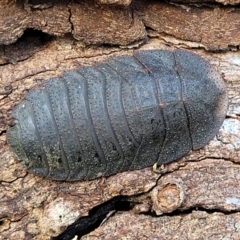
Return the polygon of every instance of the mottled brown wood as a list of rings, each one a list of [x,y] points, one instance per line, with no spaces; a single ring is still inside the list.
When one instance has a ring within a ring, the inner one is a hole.
[[[6,3],[0,6],[0,44],[9,44],[14,42],[23,34],[24,30],[31,28],[40,30],[51,35],[62,36],[65,34],[70,33],[77,39],[82,41],[87,44],[102,44],[125,45],[131,44],[146,39],[146,32],[143,23],[139,19],[137,15],[133,12],[131,8],[122,8],[111,6],[98,4],[92,1],[75,1],[71,3],[63,0],[54,2],[49,7],[45,8],[38,7],[34,8],[30,7],[26,9],[22,4],[17,4],[14,2]],[[15,13],[13,19],[12,15],[13,11]]]
[[[26,172],[26,168],[14,159],[9,150],[6,140],[6,130],[11,121],[11,114],[13,106],[23,99],[26,93],[31,89],[40,85],[49,78],[59,76],[62,72],[105,59],[109,56],[131,54],[132,49],[124,49],[112,46],[87,46],[82,42],[95,43],[107,43],[118,36],[115,41],[121,45],[127,38],[131,43],[138,35],[130,34],[138,26],[143,26],[140,19],[147,25],[146,15],[150,20],[150,11],[157,11],[152,13],[151,23],[153,27],[158,25],[162,15],[167,16],[164,27],[172,24],[172,31],[181,30],[179,26],[175,28],[173,19],[175,15],[182,16],[189,13],[180,7],[159,3],[159,6],[149,4],[149,8],[140,8],[139,2],[127,9],[123,8],[118,12],[115,6],[116,16],[111,15],[111,7],[104,7],[105,17],[110,16],[114,24],[108,32],[105,28],[102,42],[98,32],[89,27],[79,25],[74,31],[84,37],[80,42],[70,36],[49,38],[38,33],[35,38],[30,34],[23,37],[19,42],[0,48],[0,164],[1,168],[0,181],[0,239],[48,239],[59,234],[70,224],[80,217],[87,215],[90,209],[116,196],[125,195],[137,204],[131,212],[119,213],[89,235],[89,239],[120,239],[127,236],[131,239],[152,239],[161,237],[163,239],[189,239],[218,239],[227,235],[231,239],[239,239],[239,229],[240,189],[239,185],[240,165],[240,52],[208,52],[202,49],[203,45],[199,41],[197,37],[193,39],[199,30],[186,41],[176,38],[171,34],[167,36],[157,29],[148,32],[153,38],[149,38],[141,48],[146,49],[171,49],[175,47],[187,48],[209,61],[220,73],[226,82],[229,95],[229,106],[227,117],[217,135],[208,145],[198,151],[193,152],[179,161],[168,165],[161,169],[159,174],[153,172],[151,167],[137,171],[121,173],[111,177],[73,183],[57,182],[40,178]],[[80,24],[78,20],[85,17],[79,15],[81,11],[76,3],[72,17],[74,21],[66,23],[64,19],[69,19],[64,6],[61,17],[57,17],[55,25],[53,11],[62,5],[40,9],[39,8],[27,10],[21,7],[17,8],[14,1],[6,1],[0,8],[5,6],[5,14],[0,14],[0,41],[7,43],[17,40],[27,26],[33,26],[29,22],[25,26],[23,22],[32,19],[34,14],[38,19],[35,23],[36,28],[42,31],[61,36],[76,24]],[[223,47],[226,41],[232,44],[232,28],[235,22],[224,31],[227,37],[223,37]],[[154,211],[159,217],[144,216],[138,213]],[[117,28],[116,15],[119,19],[121,29],[118,33],[112,34]],[[86,9],[92,9],[93,14],[100,13],[102,8],[95,11],[91,5],[86,5]],[[22,10],[25,14],[21,22],[16,25],[14,21],[21,16]],[[126,13],[136,6],[134,18]],[[204,208],[207,212],[201,211],[191,212],[191,209]],[[13,6],[16,11],[13,19],[10,13]],[[210,10],[202,8],[198,11],[204,11],[207,17]],[[227,14],[238,14],[237,9]],[[71,6],[65,6],[69,13]],[[58,20],[62,18],[62,23],[58,25]],[[98,27],[103,27],[104,23],[99,23]],[[134,27],[128,31],[126,26]],[[44,15],[49,10],[48,17]],[[2,16],[7,18],[2,22]],[[46,23],[41,26],[41,20]],[[138,33],[143,33],[140,27]],[[172,213],[171,217],[165,214]],[[133,25],[128,25],[131,20]],[[15,31],[10,31],[11,26]],[[89,35],[92,30],[94,35]],[[137,21],[141,25],[135,25]],[[187,34],[187,28],[183,32]],[[43,41],[38,40],[43,37]],[[161,7],[164,11],[160,12]]]
[[[111,177],[89,181],[71,183],[57,182],[43,179],[26,173],[25,167],[20,165],[11,155],[7,144],[5,131],[9,121],[12,107],[23,98],[27,90],[35,87],[51,77],[60,75],[64,71],[104,59],[108,55],[115,55],[130,54],[132,50],[122,50],[106,47],[90,48],[79,51],[78,43],[71,39],[63,38],[49,43],[46,47],[29,58],[14,65],[10,64],[0,66],[2,86],[12,86],[12,92],[5,95],[0,102],[3,118],[1,139],[1,149],[0,202],[1,236],[7,239],[13,239],[17,236],[22,236],[17,239],[46,239],[50,236],[56,236],[79,217],[86,215],[91,208],[102,203],[115,196],[127,195],[134,199],[135,194],[146,193],[140,202],[148,202],[147,206],[143,204],[135,206],[135,213],[153,209],[159,214],[174,211],[178,209],[183,211],[198,207],[220,211],[239,211],[239,183],[240,135],[239,101],[240,57],[239,52],[220,53],[210,54],[201,50],[192,51],[202,56],[215,66],[224,77],[228,85],[230,100],[228,116],[219,132],[217,137],[201,150],[194,152],[180,161],[166,166],[160,175],[153,173],[151,167],[138,171],[121,173]],[[147,49],[168,48],[163,42],[156,39],[143,46]],[[163,176],[157,181],[161,174]]]
[[[131,4],[132,0],[97,0],[97,2],[99,2],[101,4],[113,5],[117,5],[125,7],[129,6]]]
[[[21,6],[17,5],[14,1],[5,1],[0,3],[0,45],[5,44],[9,44],[14,42],[23,34],[24,30],[28,27],[28,23],[30,22],[30,16],[27,12],[23,10]],[[13,14],[14,12],[14,16],[13,18]]]
[[[205,6],[199,7],[188,5],[181,6],[169,4],[162,2],[161,3],[157,2],[150,3],[143,0],[141,4],[136,3],[136,9],[138,4],[139,4],[138,12],[145,25],[146,26],[156,31],[160,34],[170,35],[182,40],[197,42],[203,47],[209,50],[229,49],[232,46],[238,46],[240,42],[240,36],[239,32],[240,20],[239,16],[240,12],[238,8],[226,7],[223,8],[219,7],[207,7]]]
[[[82,240],[95,240],[99,239],[106,240],[113,240],[126,239],[126,235],[129,239],[141,239],[145,240],[152,239],[161,239],[165,240],[172,239],[194,239],[203,240],[207,239],[216,240],[224,238],[227,239],[239,239],[240,235],[239,231],[240,213],[234,213],[227,215],[217,212],[210,214],[204,211],[193,211],[192,213],[175,215],[176,216],[165,216],[158,218],[142,215],[136,215],[129,213],[120,213],[113,217],[105,224],[89,234],[83,237]]]
[[[194,4],[195,2],[196,6],[201,6],[207,3],[219,3],[225,5],[235,5],[239,4],[240,1],[238,0],[200,0],[202,1],[196,0],[174,0],[171,2],[176,3],[180,3],[178,4],[185,3],[190,3]]]
[[[87,44],[103,44],[122,45],[126,45],[142,40],[146,38],[146,32],[143,24],[138,17],[136,13],[131,10],[131,8],[122,8],[103,6],[86,2],[81,1],[78,0],[78,4],[73,4],[71,7],[71,22],[73,25],[73,31],[72,31],[74,38],[75,38],[84,42]]]
[[[178,209],[179,210],[185,210],[199,207],[212,210],[213,209],[217,209],[225,212],[238,211],[240,210],[240,198],[238,197],[240,194],[239,182],[240,174],[240,166],[229,161],[218,159],[213,159],[207,158],[207,159],[200,161],[196,164],[196,162],[190,162],[185,166],[170,174],[162,176],[158,182],[158,185],[152,190],[151,195],[153,203],[153,211],[159,211],[159,215],[164,213],[168,213]],[[175,202],[172,203],[172,199],[179,200]]]
[[[153,29],[155,35],[159,35],[164,39],[170,35],[180,40],[193,41],[200,46],[210,50],[221,50],[236,49],[240,43],[240,13],[239,9],[232,6],[204,5],[173,4],[155,1],[149,1],[143,0],[137,1],[133,1],[131,5],[125,6],[129,3],[120,2],[126,7],[122,7],[118,5],[106,4],[96,1],[89,1],[79,0],[71,2],[67,0],[62,0],[50,2],[47,6],[39,4],[17,4],[14,0],[4,1],[0,7],[0,45],[13,43],[23,34],[26,29],[33,28],[55,36],[63,36],[70,33],[75,39],[80,40],[85,44],[107,44],[125,46],[130,46],[142,43],[147,40],[147,35],[152,36],[152,32],[145,29]],[[14,17],[11,16],[14,12]]]

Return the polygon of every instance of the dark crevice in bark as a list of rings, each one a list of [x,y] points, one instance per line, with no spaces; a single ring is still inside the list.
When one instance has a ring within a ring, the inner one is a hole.
[[[108,218],[109,214],[113,215],[115,212],[120,211],[128,211],[132,209],[132,207],[131,203],[125,200],[127,198],[123,197],[116,197],[100,205],[95,207],[89,211],[89,215],[88,216],[79,218],[78,220],[71,225],[62,233],[58,236],[51,239],[54,240],[68,240],[73,239],[73,237],[77,235],[79,238],[89,233],[98,227],[99,227],[102,222],[107,218]]]
[[[238,210],[234,210],[230,211],[218,209],[217,208],[213,209],[209,209],[205,208],[204,207],[199,205],[200,206],[194,206],[188,209],[183,210],[179,209],[176,210],[170,213],[165,213],[162,215],[157,215],[155,212],[151,211],[145,212],[140,214],[149,216],[158,218],[162,216],[167,216],[171,217],[178,216],[183,216],[187,215],[192,214],[193,211],[203,211],[209,213],[207,214],[219,213],[223,213],[225,215],[229,215],[237,213],[239,213],[239,211]]]
[[[28,174],[28,172],[26,172],[23,176],[17,177],[10,181],[6,181],[4,180],[0,181],[0,186],[2,183],[9,184],[13,184],[15,182],[20,180],[18,179],[24,179]]]
[[[71,2],[68,6],[69,16],[69,22],[71,25],[71,34],[74,34],[74,25],[72,21],[72,17],[71,4],[70,6]]]
[[[77,236],[79,240],[83,236],[93,231],[99,227],[104,222],[118,212],[127,211],[131,211],[136,205],[141,203],[135,199],[141,195],[147,194],[146,193],[136,196],[126,197],[123,196],[114,198],[102,204],[95,207],[89,211],[89,215],[86,217],[82,217],[80,218],[66,229],[63,233],[56,237],[52,238],[52,240],[70,240]],[[185,210],[178,209],[170,213],[166,213],[162,215],[157,215],[154,211],[150,210],[146,212],[142,212],[138,214],[140,214],[149,216],[157,218],[164,216],[174,217],[175,216],[183,216],[187,215],[192,214],[193,211],[203,211],[209,214],[218,213],[222,213],[226,215],[232,215],[240,211],[229,211],[218,209],[208,209],[201,206],[195,206]]]
[[[141,193],[131,196],[118,196],[111,199],[91,209],[88,216],[80,218],[72,224],[62,233],[58,236],[51,239],[52,240],[70,240],[77,236],[79,240],[81,237],[93,231],[97,228],[104,222],[115,214],[120,211],[131,211],[136,205],[141,204],[141,197],[144,197],[145,194],[147,199],[147,194],[152,191],[153,188],[157,186],[158,180],[164,175],[169,172],[163,172],[156,181],[155,185],[150,188],[147,192]]]
[[[2,51],[0,54],[0,58],[4,59],[6,63],[0,64],[1,65],[5,65],[9,63],[13,64],[17,64],[17,62],[20,62],[25,60],[32,56],[37,52],[42,50],[46,47],[47,47],[48,43],[52,41],[54,38],[48,34],[44,33],[41,31],[29,28],[27,29],[26,29],[24,33],[15,43],[8,45],[2,45]]]
[[[239,164],[237,163],[233,160],[234,159],[223,157],[218,157],[212,156],[208,155],[210,156],[206,156],[198,159],[188,160],[185,161],[186,164],[192,162],[198,162],[206,160],[213,160],[226,161],[230,162],[234,164]]]
[[[69,13],[69,18],[68,20],[71,25],[71,31],[72,35],[75,27],[72,21],[72,15],[71,2],[73,1],[67,0],[50,1],[44,0],[17,0],[17,4],[24,5],[24,8],[28,8],[25,10],[33,14],[33,10],[40,10],[44,12],[44,10],[52,7],[56,5],[61,5],[66,7],[66,3]],[[169,1],[165,1],[165,5],[173,5],[178,8],[183,10],[188,11],[201,8],[202,9],[225,9],[231,11],[236,10],[237,12],[240,8],[239,5],[232,6],[228,5],[223,5],[220,3],[190,3],[178,1],[174,2]],[[132,25],[134,22],[134,14],[141,19],[142,23],[145,26],[147,35],[149,31],[149,29],[157,32],[153,27],[147,26],[149,25],[144,19],[144,14],[137,10],[141,5],[141,2],[146,5],[146,0],[144,1],[140,1],[140,6],[138,6],[138,1],[133,1],[129,8],[128,6],[129,12],[129,16],[130,14],[132,21]],[[211,47],[208,49],[207,43],[202,43],[201,38],[197,41],[199,44],[203,44],[203,46],[199,46],[199,48],[204,48],[207,50],[217,52],[226,52],[226,51],[239,49],[239,45],[230,44],[226,47],[218,49],[219,48],[215,49]],[[126,46],[123,43],[123,47],[133,47],[140,45],[143,42],[148,40],[146,36],[145,39],[141,41],[136,41],[126,45]],[[163,31],[159,31],[158,34],[160,34],[159,38],[161,38],[161,35],[171,36],[178,39],[176,36],[166,33]],[[195,40],[185,38],[184,40],[191,42]],[[147,2],[149,4],[157,2],[156,0]],[[121,6],[113,7],[121,10],[122,8]],[[81,1],[77,2],[74,1],[74,3],[78,3],[81,7]],[[103,8],[111,8],[107,6],[102,5]],[[13,59],[6,59],[10,62]],[[121,44],[116,44],[116,46],[121,46]],[[149,36],[152,37],[158,37],[156,36]],[[14,58],[13,61],[14,64]],[[104,44],[104,39],[103,42]]]
[[[6,134],[7,130],[4,130],[0,132],[0,136],[4,134]]]

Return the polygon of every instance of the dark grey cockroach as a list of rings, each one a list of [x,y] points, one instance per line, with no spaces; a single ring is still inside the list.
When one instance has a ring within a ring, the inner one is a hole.
[[[144,50],[146,51],[135,51],[133,56],[127,56],[111,58],[104,63],[78,69],[70,72],[64,73],[60,79],[51,79],[40,89],[33,90],[28,93],[25,100],[16,107],[13,112],[14,121],[7,133],[9,145],[16,156],[27,165],[29,172],[52,179],[73,181],[84,179],[92,179],[102,176],[108,176],[119,172],[143,168],[155,164],[165,164],[181,158],[192,150],[198,149],[207,144],[215,135],[219,129],[225,117],[228,104],[228,99],[222,78],[206,61],[194,54],[184,51]]]

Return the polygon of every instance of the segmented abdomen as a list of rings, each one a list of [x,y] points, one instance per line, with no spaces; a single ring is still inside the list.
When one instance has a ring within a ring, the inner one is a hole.
[[[185,155],[192,149],[197,149],[205,145],[217,132],[225,116],[227,105],[227,97],[222,79],[205,61],[193,54],[183,51],[155,51],[136,51],[133,56],[127,56],[110,59],[104,63],[82,68],[63,74],[60,79],[51,79],[40,89],[32,90],[20,104],[14,110],[15,125],[8,130],[8,141],[17,157],[26,163],[30,171],[38,175],[57,180],[70,180],[91,179],[101,176],[106,176],[128,170],[140,169],[152,165],[156,162],[160,164],[171,162]]]

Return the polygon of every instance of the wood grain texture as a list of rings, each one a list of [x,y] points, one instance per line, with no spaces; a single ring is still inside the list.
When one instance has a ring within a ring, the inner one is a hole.
[[[99,239],[110,240],[125,239],[125,236],[128,236],[128,239],[144,239],[142,240],[153,239],[209,239],[214,240],[221,239],[223,236],[228,239],[240,239],[239,229],[240,213],[234,213],[227,215],[217,212],[210,214],[204,211],[197,211],[195,210],[188,214],[172,216],[166,216],[159,218],[154,218],[150,216],[138,215],[134,215],[130,213],[120,213],[115,216],[108,222],[94,231],[82,238],[82,240],[92,240]],[[128,222],[128,224],[124,223]]]
[[[51,236],[56,236],[79,217],[86,215],[91,208],[98,205],[115,196],[122,195],[133,196],[140,193],[146,193],[145,199],[152,199],[149,204],[149,208],[163,213],[173,211],[177,209],[184,210],[199,207],[221,211],[239,211],[238,201],[239,191],[238,183],[240,151],[239,144],[240,140],[239,97],[240,64],[238,64],[240,57],[238,52],[208,54],[202,50],[193,50],[217,67],[219,72],[223,75],[228,85],[228,91],[230,98],[228,117],[225,121],[216,138],[209,143],[206,147],[194,152],[178,162],[166,166],[160,174],[152,173],[152,167],[137,171],[121,173],[111,177],[89,181],[72,183],[56,182],[40,178],[26,173],[26,169],[13,159],[6,142],[6,136],[5,131],[9,122],[12,107],[23,98],[27,90],[35,87],[52,76],[57,76],[64,71],[102,59],[106,58],[106,54],[117,55],[130,54],[132,50],[116,52],[116,48],[103,47],[99,48],[92,47],[80,52],[74,40],[63,39],[51,42],[48,47],[36,53],[31,57],[14,65],[8,64],[0,67],[1,71],[1,85],[6,86],[12,85],[12,92],[5,95],[0,102],[2,111],[1,140],[1,199],[0,218],[2,222],[1,229],[3,238],[12,239],[18,234],[23,239],[45,239]],[[168,49],[160,40],[153,40],[144,46],[145,50],[157,48]],[[150,191],[156,184],[157,186],[154,191],[165,190],[159,193],[161,197],[160,208],[156,209],[156,203]],[[168,204],[169,195],[172,199],[176,204]],[[177,203],[180,195],[184,198],[181,204]],[[136,209],[144,208],[137,205]],[[162,176],[157,184],[157,179]]]
[[[125,9],[121,8],[105,6],[98,5],[87,2],[78,1],[78,4],[73,4],[71,8],[71,22],[73,25],[73,31],[72,31],[74,38],[82,41],[87,44],[100,44],[123,45],[127,45],[139,41],[146,39],[146,32],[143,24],[136,13],[130,8]]]
[[[163,167],[159,174],[153,173],[151,168],[130,172],[121,173],[108,178],[73,183],[57,182],[43,179],[27,173],[25,167],[19,164],[10,153],[6,140],[6,134],[13,106],[20,102],[30,89],[37,87],[51,77],[59,77],[63,72],[106,59],[109,55],[114,56],[131,54],[132,49],[124,49],[113,46],[86,46],[83,42],[75,40],[71,36],[57,37],[48,41],[46,45],[33,45],[27,55],[28,44],[24,47],[8,46],[9,50],[6,59],[3,51],[0,64],[0,163],[1,167],[0,182],[0,239],[48,239],[59,234],[70,224],[80,217],[88,214],[89,210],[115,196],[126,195],[132,201],[136,203],[133,212],[119,213],[90,235],[92,239],[105,233],[110,235],[102,235],[104,239],[119,239],[123,236],[129,235],[129,239],[143,238],[153,239],[161,236],[165,239],[173,239],[186,238],[197,239],[200,235],[204,239],[218,239],[227,235],[231,239],[239,239],[239,178],[240,146],[240,51],[218,52],[208,52],[202,49],[207,47],[193,37],[188,41],[158,33],[148,30],[149,38],[141,49],[158,49],[187,48],[201,56],[215,66],[226,82],[229,96],[229,105],[227,117],[217,135],[208,145],[198,151],[193,152],[179,161]],[[4,1],[0,8],[1,44],[16,41],[27,27],[28,22],[39,9],[32,13],[16,6],[13,1]],[[222,28],[225,35],[216,43],[220,46],[226,46],[226,40],[231,45],[239,45],[234,37],[238,30],[237,25],[238,19],[234,18],[233,24],[228,25],[227,29]],[[171,15],[172,8],[159,4],[164,9],[170,9],[169,17],[178,14],[189,14],[178,6]],[[227,15],[230,23],[231,16],[239,16],[236,9],[226,12],[225,8],[220,9]],[[155,210],[159,217],[144,216],[138,213]],[[200,11],[210,14],[209,9],[199,8]],[[209,34],[209,41],[214,42],[213,34]],[[15,10],[14,19],[10,14],[13,8]],[[155,27],[159,17],[152,20]],[[196,28],[195,34],[201,34],[200,30]],[[191,212],[197,208],[205,211]],[[173,24],[170,33],[176,31]],[[58,24],[58,33],[63,32]],[[10,63],[10,59],[15,59],[14,64]],[[42,9],[42,14],[47,10],[52,8]],[[143,19],[143,15],[139,14],[139,19]],[[135,195],[142,194],[140,199]],[[171,212],[171,217],[165,214]],[[181,30],[181,23],[177,29]],[[156,10],[162,8],[155,6]],[[126,228],[131,225],[131,229]]]
[[[165,3],[147,3],[143,0],[142,3],[136,3],[137,12],[140,15],[144,25],[156,31],[160,34],[165,34],[183,40],[191,41],[199,43],[203,47],[208,50],[226,50],[233,46],[238,46],[240,41],[239,27],[240,21],[239,17],[240,11],[236,8],[226,7],[222,8],[218,7],[197,7],[189,5],[183,6],[181,7]]]
[[[63,36],[70,33],[75,39],[80,40],[85,44],[106,44],[124,46],[138,45],[147,40],[147,36],[152,34],[152,29],[158,35],[163,38],[172,36],[180,40],[193,41],[203,48],[210,50],[226,50],[236,48],[240,43],[240,26],[239,9],[231,6],[220,7],[219,5],[204,5],[200,7],[193,5],[177,5],[161,2],[147,1],[143,0],[139,1],[134,1],[129,7],[123,8],[118,6],[101,4],[96,2],[79,0],[73,3],[63,0],[52,3],[48,8],[41,8],[41,5],[35,8],[25,9],[22,4],[17,4],[13,1],[5,2],[0,6],[0,45],[13,43],[23,34],[26,29],[33,28],[54,36]],[[14,12],[14,18],[12,18],[12,12]]]

